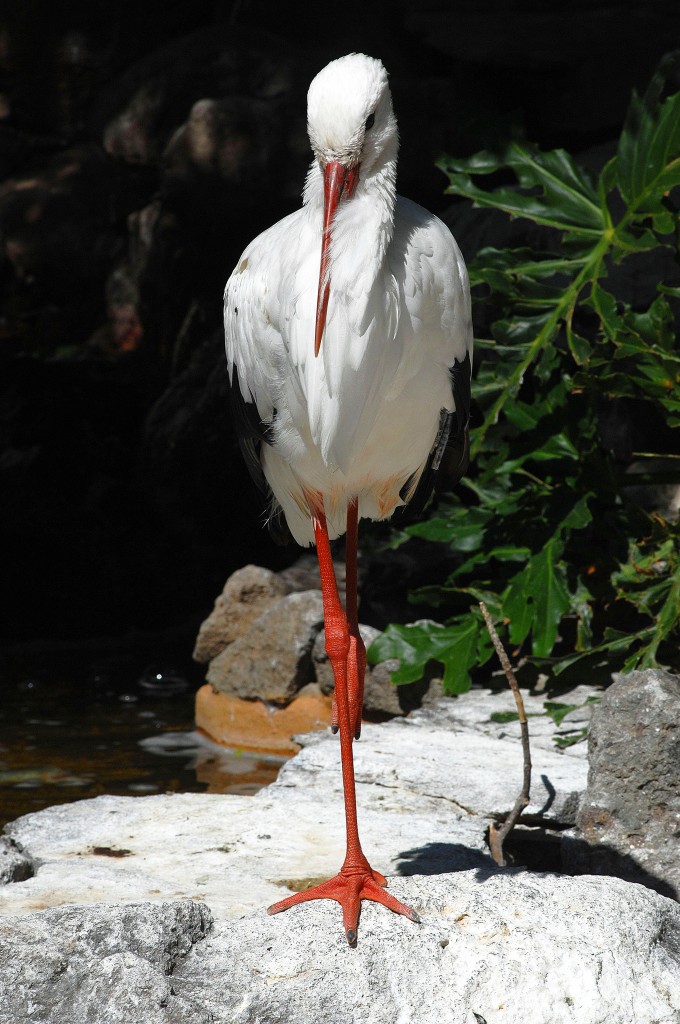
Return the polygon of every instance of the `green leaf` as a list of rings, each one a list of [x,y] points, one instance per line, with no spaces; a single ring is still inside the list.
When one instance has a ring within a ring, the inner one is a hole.
[[[580,366],[587,364],[591,357],[592,353],[592,346],[590,341],[573,331],[570,323],[567,323],[567,342],[570,350],[575,362]]]
[[[479,623],[477,618],[469,617],[463,621],[447,627],[435,623],[427,622],[406,626],[390,625],[384,633],[374,641],[367,653],[369,663],[373,664],[395,657],[400,661],[400,668],[392,675],[392,681],[397,684],[412,682],[422,678],[427,663],[431,660],[441,661],[445,669],[443,684],[445,691],[452,694],[466,692],[471,687],[470,669],[478,663]]]
[[[565,735],[555,735],[553,739],[557,747],[561,749],[564,749],[583,741],[588,737],[588,728],[584,727],[573,731],[569,734]]]
[[[616,170],[618,187],[627,205],[637,213],[650,214],[661,217],[656,229],[663,231],[667,223],[668,212],[663,205],[665,193],[680,183],[680,92],[670,96],[662,103],[660,99],[665,83],[677,66],[678,58],[674,55],[662,64],[642,99],[633,95],[618,148]]]
[[[615,340],[622,329],[622,320],[617,311],[617,303],[615,297],[601,287],[598,283],[594,281],[589,301],[599,316],[603,328],[606,334],[610,339]]]
[[[519,715],[517,711],[507,711],[503,712],[492,712],[490,715],[490,721],[501,724],[519,720]]]
[[[589,508],[589,502],[594,496],[593,492],[588,492],[581,497],[573,506],[562,521],[559,527],[560,534],[562,534],[573,529],[578,530],[585,528],[592,520],[592,514]]]
[[[559,623],[571,605],[564,566],[559,560],[563,549],[563,543],[554,536],[539,552],[532,557],[526,567],[514,577],[504,596],[503,603],[504,614],[510,619],[510,637],[513,643],[521,643],[532,632],[532,653],[538,657],[549,657],[556,642]]]
[[[597,193],[586,172],[575,164],[570,156],[563,150],[543,152],[528,144],[513,141],[499,159],[488,153],[467,160],[443,159],[437,164],[451,180],[447,192],[472,198],[476,205],[501,209],[513,216],[523,216],[541,224],[589,237],[599,237],[604,225],[603,215]],[[531,190],[529,193],[502,187],[491,194],[475,184],[471,176],[492,173],[505,166],[513,168],[521,189]]]
[[[558,727],[566,715],[571,711],[577,709],[581,705],[571,704],[566,704],[558,702],[546,701],[543,706],[546,713]]]
[[[584,261],[583,257],[556,256],[549,253],[537,253],[527,248],[498,250],[492,247],[486,247],[478,251],[469,268],[472,283],[487,280],[487,275],[494,272],[515,281],[527,278],[538,280],[565,274],[571,275]]]
[[[467,509],[461,508],[449,517],[437,517],[408,527],[407,531],[410,535],[433,541],[448,543],[456,550],[466,552],[476,551],[483,542],[485,527],[493,515],[492,510],[477,508]]]
[[[653,231],[647,228],[633,230],[629,228],[618,226],[614,240],[616,245],[621,251],[614,253],[614,261],[618,263],[627,255],[633,252],[642,252],[654,250],[659,247],[659,238]],[[660,215],[663,216],[663,210]]]

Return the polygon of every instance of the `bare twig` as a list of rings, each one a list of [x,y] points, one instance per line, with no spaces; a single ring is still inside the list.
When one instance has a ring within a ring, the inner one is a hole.
[[[480,608],[490,636],[498,655],[500,662],[513,693],[518,711],[520,725],[523,756],[523,781],[521,791],[510,813],[502,825],[492,822],[489,832],[489,845],[494,860],[500,866],[506,866],[503,850],[504,841],[525,807],[529,804],[531,777],[531,762],[528,723],[520,690],[506,653],[484,602],[480,602]]]

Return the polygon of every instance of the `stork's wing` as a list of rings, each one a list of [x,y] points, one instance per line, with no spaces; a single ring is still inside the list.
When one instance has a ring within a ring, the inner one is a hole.
[[[450,369],[452,390],[455,404],[455,411],[440,410],[440,424],[436,439],[415,491],[408,504],[396,510],[394,520],[402,523],[420,518],[432,496],[454,487],[466,472],[469,464],[469,432],[471,364],[470,357],[467,352],[464,361],[455,363]],[[404,487],[404,495],[408,492],[409,484]]]
[[[449,405],[440,409],[437,435],[416,488],[407,504],[395,513],[395,521],[407,521],[419,518],[432,495],[454,487],[467,470],[469,459],[469,427],[471,392],[472,348],[473,342],[469,283],[463,257],[447,227],[435,217],[409,201],[399,198],[397,228],[409,238],[404,244],[410,278],[415,284],[404,292],[412,323],[420,323],[422,341],[436,361],[449,367],[451,398]],[[411,490],[411,482],[407,482],[401,496],[406,497]]]
[[[285,240],[287,233],[295,234],[294,220],[297,213],[276,224],[251,242],[242,255],[225,288],[224,301],[225,342],[230,386],[230,408],[241,451],[250,474],[257,486],[271,500],[271,513],[268,520],[269,531],[277,542],[288,543],[292,538],[264,475],[261,459],[262,444],[272,444],[272,428],[276,414],[277,383],[280,379],[284,345],[281,333],[277,326],[278,283],[284,270],[276,264],[277,255],[286,251]]]

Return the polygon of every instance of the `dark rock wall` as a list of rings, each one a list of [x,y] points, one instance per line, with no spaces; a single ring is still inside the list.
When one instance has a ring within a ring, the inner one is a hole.
[[[680,40],[680,10],[672,2],[549,5],[506,2],[345,3],[340,7],[252,0],[54,5],[40,0],[15,0],[0,16],[0,519],[5,599],[0,634],[5,640],[109,634],[132,629],[155,629],[206,611],[230,571],[249,560],[280,567],[295,556],[275,548],[262,528],[264,507],[242,467],[228,418],[220,320],[222,286],[244,246],[258,231],[297,206],[308,161],[304,101],[309,80],[328,60],[354,49],[380,55],[389,68],[401,132],[400,190],[443,214],[449,205],[432,159],[443,149],[464,154],[503,139],[518,123],[538,143],[576,149],[606,142],[616,134],[633,86],[643,88],[659,57]]]

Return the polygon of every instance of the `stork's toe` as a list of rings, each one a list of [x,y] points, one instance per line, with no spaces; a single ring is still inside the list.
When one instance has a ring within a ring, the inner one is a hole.
[[[367,866],[367,871],[340,872],[335,877],[308,890],[297,893],[269,907],[267,913],[271,915],[277,914],[298,904],[318,899],[331,899],[341,904],[343,917],[343,926],[347,940],[350,945],[356,944],[361,906],[362,900],[370,900],[381,904],[396,913],[406,917],[414,923],[421,923],[418,914],[410,907],[402,903],[386,890],[387,881],[383,875]]]

